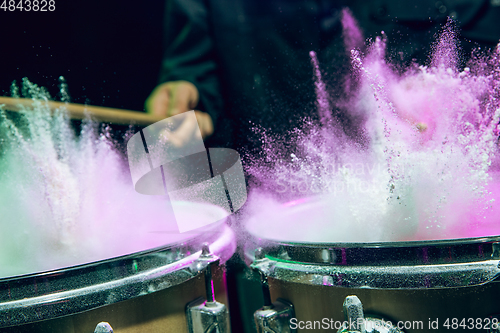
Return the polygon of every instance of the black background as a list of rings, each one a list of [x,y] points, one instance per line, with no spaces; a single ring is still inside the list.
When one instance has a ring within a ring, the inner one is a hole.
[[[13,80],[19,82],[24,77],[35,83],[48,89],[52,96],[57,97],[59,76],[63,76],[67,81],[72,102],[136,110],[143,110],[145,100],[157,83],[162,53],[162,32],[164,8],[164,0],[130,1],[106,0],[102,1],[92,0],[55,0],[56,9],[52,12],[5,11],[0,8],[0,95],[10,96],[10,87]],[[15,0],[16,6],[20,0]]]

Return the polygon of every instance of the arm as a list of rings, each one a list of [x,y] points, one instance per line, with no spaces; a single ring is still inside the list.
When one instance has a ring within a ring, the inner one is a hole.
[[[209,12],[203,0],[169,0],[166,5],[165,30],[165,54],[162,64],[160,79],[161,84],[155,89],[146,102],[146,111],[163,116],[170,116],[196,108],[203,111],[196,114],[206,119],[205,123],[211,122],[206,127],[211,127],[216,120],[219,113],[222,108],[214,49],[209,21]],[[198,117],[203,132],[204,126]]]

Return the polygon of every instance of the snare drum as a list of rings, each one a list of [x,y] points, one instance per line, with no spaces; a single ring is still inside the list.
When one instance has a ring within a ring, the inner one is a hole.
[[[230,332],[227,311],[223,304],[227,304],[225,274],[220,264],[230,258],[236,247],[235,236],[224,219],[194,233],[163,235],[164,245],[159,247],[113,258],[50,271],[0,279],[0,332],[25,332],[78,333],[108,332],[112,329],[117,333],[162,332],[204,332],[211,325],[219,328],[218,332]],[[218,214],[217,207],[204,204],[186,203],[182,207],[191,213]],[[154,243],[161,237],[156,233]],[[215,294],[221,303],[215,302]]]
[[[272,216],[264,214],[254,216],[246,222],[245,228],[250,240],[244,245],[247,262],[261,274],[266,305],[254,315],[259,332],[333,332],[346,330],[345,322],[351,320],[369,324],[371,328],[365,327],[366,332],[379,325],[390,322],[391,326],[379,327],[378,332],[418,332],[467,331],[494,332],[500,311],[500,286],[499,279],[500,237],[496,236],[450,240],[366,243],[324,242],[300,242],[300,226],[295,239],[291,240],[281,233],[274,233],[269,230],[289,230],[302,224],[302,229],[307,229],[328,203],[317,199],[307,199],[283,206],[279,213]],[[272,229],[263,227],[272,223]]]

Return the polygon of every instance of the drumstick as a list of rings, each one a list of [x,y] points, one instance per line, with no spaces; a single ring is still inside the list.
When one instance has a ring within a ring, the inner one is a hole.
[[[44,101],[42,102],[52,110],[56,110],[58,108],[66,108],[71,119],[83,119],[87,116],[90,115],[92,119],[102,122],[125,125],[129,124],[148,125],[164,119],[163,117],[153,115],[142,112],[104,107],[87,105],[72,103],[66,103],[54,101]],[[15,111],[20,111],[24,107],[31,107],[33,103],[33,99],[5,97],[0,96],[0,105],[4,105],[4,110]]]

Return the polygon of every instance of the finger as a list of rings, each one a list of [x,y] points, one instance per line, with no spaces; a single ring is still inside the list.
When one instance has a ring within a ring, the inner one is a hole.
[[[171,144],[176,147],[181,147],[187,145],[191,141],[195,140],[199,140],[202,138],[200,130],[197,121],[190,117],[186,117],[179,126],[176,130],[172,131],[167,129],[163,131],[161,135],[163,142],[167,142]]]
[[[172,92],[172,98],[170,111],[170,115],[175,115],[180,113],[185,112],[195,107],[198,101],[198,96],[196,88],[192,84],[187,82],[184,82],[176,85]]]
[[[146,102],[146,110],[147,112],[157,116],[166,117],[168,114],[168,109],[170,97],[170,87],[167,85],[163,85],[156,88],[148,98]]]
[[[167,143],[177,148],[183,147],[183,143],[182,138],[179,138],[178,134],[167,129],[165,129],[160,135],[161,142],[164,144]]]
[[[153,114],[156,115],[164,117],[168,116],[168,107],[170,98],[170,94],[167,86],[166,88],[161,90],[153,101],[152,107],[153,111]]]
[[[197,130],[195,122],[191,121],[191,117],[189,120],[184,120],[175,131],[166,130],[161,134],[163,142],[168,142],[176,147],[181,147],[189,142],[189,140],[200,137],[205,138],[213,134],[213,123],[211,118],[208,113],[202,112],[197,110],[195,113],[199,131]]]
[[[190,140],[202,139],[201,138],[201,131],[200,131],[198,123],[191,117],[187,117],[175,131],[174,131],[183,144],[185,144]]]
[[[213,134],[214,129],[213,128],[213,123],[211,118],[209,114],[204,112],[199,111],[195,111],[195,113],[201,133],[203,139]]]

